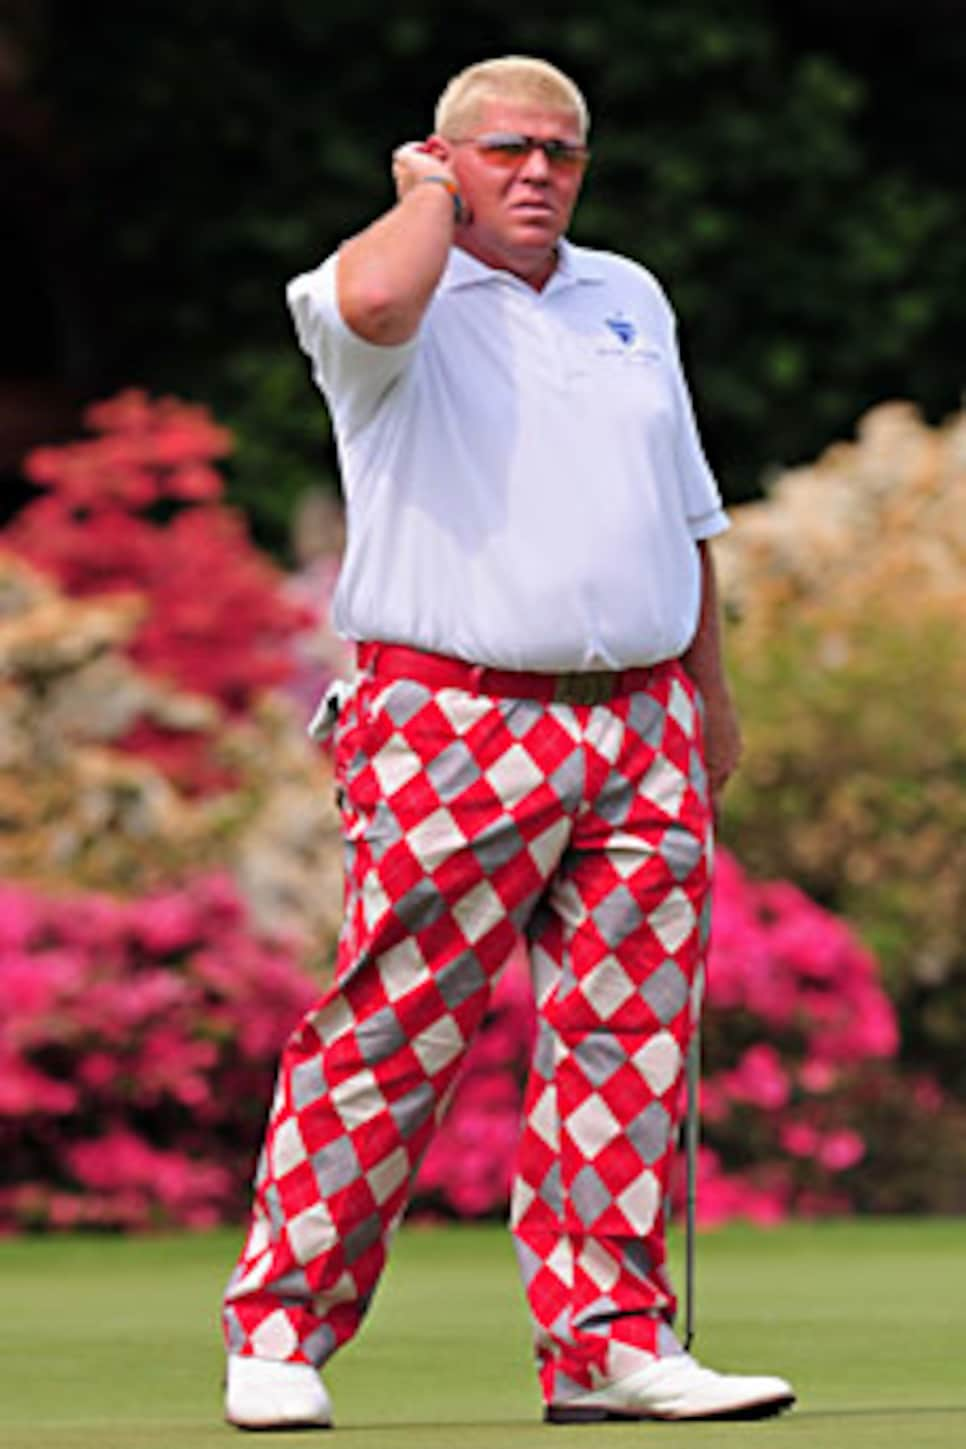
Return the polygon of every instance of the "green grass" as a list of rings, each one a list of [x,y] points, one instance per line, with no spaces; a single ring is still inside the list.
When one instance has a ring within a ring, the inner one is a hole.
[[[760,1424],[630,1425],[553,1429],[541,1425],[524,1308],[506,1234],[495,1228],[407,1228],[400,1234],[389,1273],[359,1341],[333,1362],[325,1377],[334,1396],[339,1430],[321,1443],[359,1449],[599,1449],[655,1442],[663,1449],[726,1449],[753,1444],[764,1449],[953,1449],[966,1444],[966,1219],[797,1225],[766,1232],[735,1228],[703,1237],[699,1253],[697,1354],[715,1367],[784,1373],[796,1383],[801,1403],[790,1415]],[[220,1422],[217,1300],[237,1244],[237,1235],[219,1234],[139,1240],[80,1238],[0,1241],[0,1446],[11,1449],[220,1449],[247,1442]],[[313,1436],[265,1435],[258,1445],[315,1443]]]

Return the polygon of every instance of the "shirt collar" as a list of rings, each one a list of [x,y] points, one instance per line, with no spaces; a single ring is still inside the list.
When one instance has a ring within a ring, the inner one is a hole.
[[[557,244],[558,262],[542,294],[585,283],[604,282],[604,273],[594,261],[593,254],[562,239]],[[494,283],[510,274],[500,269],[490,267],[458,246],[453,246],[439,286],[439,291],[449,291],[470,286]]]

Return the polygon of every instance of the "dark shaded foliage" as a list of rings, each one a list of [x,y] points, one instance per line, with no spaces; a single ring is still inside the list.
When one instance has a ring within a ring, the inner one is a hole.
[[[265,539],[279,546],[295,495],[334,467],[325,421],[291,337],[281,286],[391,202],[387,157],[397,142],[426,132],[437,92],[450,72],[480,56],[515,51],[542,53],[571,71],[588,92],[595,118],[594,163],[575,231],[576,239],[626,252],[650,265],[668,286],[681,315],[709,451],[732,501],[754,495],[769,468],[812,455],[872,403],[890,395],[911,396],[936,418],[954,406],[962,380],[958,343],[966,307],[957,274],[964,206],[953,173],[931,157],[957,106],[950,74],[946,0],[908,8],[855,5],[846,18],[820,5],[807,21],[767,0],[694,0],[687,6],[608,0],[595,7],[562,0],[546,15],[497,10],[481,0],[464,0],[457,13],[427,0],[411,0],[402,11],[375,0],[340,6],[313,0],[197,0],[191,5],[49,2],[20,8],[36,14],[31,80],[48,170],[32,205],[33,228],[46,221],[46,244],[23,288],[38,297],[30,310],[81,397],[132,380],[210,401],[235,427],[240,445],[233,486]],[[900,125],[883,85],[897,88],[907,65],[906,101],[923,76],[922,124]]]

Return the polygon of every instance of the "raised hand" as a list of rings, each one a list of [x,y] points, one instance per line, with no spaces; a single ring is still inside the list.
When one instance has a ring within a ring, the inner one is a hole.
[[[398,196],[400,200],[416,185],[430,176],[442,177],[457,184],[449,163],[449,146],[439,138],[433,137],[428,141],[403,143],[392,154],[392,174]]]

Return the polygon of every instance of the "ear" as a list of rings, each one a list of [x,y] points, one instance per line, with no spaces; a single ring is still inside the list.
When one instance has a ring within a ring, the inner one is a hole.
[[[451,155],[452,147],[444,138],[434,133],[428,137],[423,147],[425,151],[443,162],[448,162]]]

